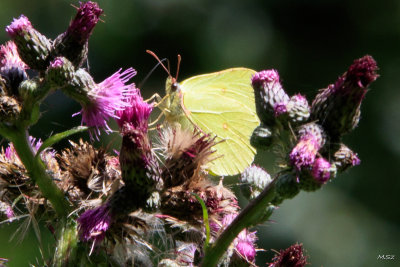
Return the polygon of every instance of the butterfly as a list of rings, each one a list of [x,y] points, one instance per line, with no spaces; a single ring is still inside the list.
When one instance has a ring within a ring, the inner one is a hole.
[[[201,132],[216,135],[215,153],[216,157],[207,167],[211,174],[222,176],[239,174],[253,162],[256,152],[255,148],[250,145],[250,138],[254,130],[260,123],[255,106],[254,93],[251,83],[251,78],[256,72],[250,69],[241,67],[228,69],[217,72],[195,76],[178,83],[176,78],[172,77],[167,69],[153,52],[146,51],[158,60],[169,75],[166,82],[166,97],[162,99],[163,103],[158,106],[164,115],[167,122],[171,124],[179,124],[184,128],[198,128]],[[180,57],[178,54],[178,67],[177,74],[179,71]]]

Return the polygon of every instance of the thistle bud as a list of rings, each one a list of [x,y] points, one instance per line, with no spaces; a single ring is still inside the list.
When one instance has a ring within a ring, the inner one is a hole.
[[[315,123],[311,122],[313,123],[309,123],[301,125],[297,130],[297,137],[301,139],[303,137],[309,135],[313,135],[319,147],[321,147],[325,145],[326,141],[326,135],[323,128],[319,125]]]
[[[44,71],[47,67],[49,62],[49,57],[51,50],[52,45],[50,40],[33,28],[32,24],[26,16],[22,15],[17,19],[14,19],[10,25],[6,27],[6,31],[13,40],[18,48],[18,52],[21,58],[31,69],[35,69],[40,71]]]
[[[262,168],[255,165],[251,165],[250,167],[246,168],[240,177],[241,187],[240,187],[243,194],[247,199],[253,199],[257,197],[272,180],[270,175]]]
[[[9,41],[4,45],[0,45],[0,74],[7,80],[8,88],[11,88],[11,92],[7,92],[11,95],[18,95],[18,87],[21,82],[29,78],[25,70],[29,67],[20,59],[15,42]]]
[[[266,125],[272,125],[275,121],[275,104],[286,105],[290,99],[280,84],[278,72],[275,70],[265,70],[255,74],[252,78],[252,85],[254,89],[256,108],[257,113],[261,121]]]
[[[355,166],[360,164],[361,162],[357,154],[357,153],[354,152],[344,144],[340,144],[338,149],[333,153],[333,161],[336,166],[338,170],[338,172],[340,172],[344,171],[350,167]]]
[[[287,108],[287,104],[283,103],[276,103],[274,106],[274,113],[275,117],[278,117],[286,113],[287,113],[288,109]]]
[[[33,78],[33,79],[24,80],[19,84],[18,93],[22,101],[26,103],[29,102],[31,104],[37,100],[42,95],[46,93],[42,89],[47,89],[40,86],[42,85],[39,79],[37,79]]]
[[[98,4],[94,2],[89,1],[87,2],[80,3],[80,6],[75,17],[71,22],[66,32],[57,37],[54,42],[54,52],[56,56],[62,56],[66,58],[72,62],[73,66],[80,67],[87,57],[88,47],[88,40],[95,26],[99,20],[100,15],[103,13],[103,10],[99,8]]]
[[[291,173],[287,173],[278,177],[277,180],[275,187],[276,195],[275,199],[271,202],[275,205],[279,204],[285,199],[290,199],[297,195],[300,191],[299,184],[295,175]]]
[[[331,177],[332,166],[331,165],[326,159],[322,158],[317,158],[314,163],[312,169],[311,173],[315,180],[321,184],[325,184]]]
[[[260,125],[254,130],[250,140],[251,145],[258,149],[266,149],[270,147],[272,145],[273,141],[272,133],[269,128],[263,125]]]
[[[308,119],[310,115],[310,108],[307,99],[303,96],[299,94],[292,96],[286,106],[287,111],[291,122],[295,124],[303,123],[308,120]]]
[[[75,69],[72,64],[69,60],[63,57],[58,57],[51,61],[46,73],[46,77],[49,82],[56,86],[63,87],[68,85],[66,84],[71,83],[71,82],[75,75]]]
[[[128,196],[133,196],[140,201],[140,206],[144,207],[152,192],[161,186],[161,182],[159,174],[160,172],[157,160],[153,153],[150,140],[147,132],[148,128],[147,121],[152,110],[152,106],[144,101],[141,96],[139,90],[133,89],[130,95],[125,109],[115,112],[118,117],[118,124],[122,126],[120,130],[123,137],[121,149],[119,156],[122,178],[125,183],[125,190]],[[132,203],[132,207],[126,207],[133,209],[139,208],[137,203]]]
[[[298,132],[299,140],[295,147],[291,150],[289,157],[291,162],[297,170],[301,170],[304,167],[309,167],[313,164],[318,151],[324,145],[325,141],[324,135],[323,131],[321,127],[314,123],[310,123],[302,126]]]
[[[311,120],[318,120],[318,122],[325,130],[330,137],[335,140],[354,129],[358,124],[360,116],[360,109],[361,103],[365,96],[368,86],[380,76],[376,72],[378,68],[376,62],[372,57],[367,55],[359,59],[355,60],[346,73],[339,77],[335,84],[331,84],[327,88],[322,90],[315,98],[312,104],[311,113]]]
[[[82,69],[77,69],[75,73],[73,80],[70,81],[69,86],[68,86],[61,88],[63,92],[65,94],[81,104],[83,106],[90,105],[90,102],[89,93],[91,90],[95,90],[96,86],[96,84],[93,79],[92,77],[86,70]]]

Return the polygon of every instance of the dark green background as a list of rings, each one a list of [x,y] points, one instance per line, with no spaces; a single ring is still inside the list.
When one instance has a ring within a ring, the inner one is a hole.
[[[105,12],[104,23],[97,24],[90,42],[89,65],[95,80],[100,82],[120,68],[134,67],[139,73],[134,80],[138,85],[155,64],[155,60],[144,51],[149,48],[162,57],[169,58],[174,69],[178,52],[182,57],[180,80],[191,76],[237,66],[243,66],[259,70],[273,68],[279,71],[283,84],[288,92],[306,94],[310,102],[318,89],[332,83],[357,58],[369,53],[377,60],[381,77],[373,84],[362,106],[362,117],[359,127],[344,140],[359,154],[363,164],[348,171],[315,193],[302,193],[294,199],[286,202],[274,214],[271,222],[259,227],[259,247],[268,251],[258,253],[258,264],[263,266],[272,255],[270,249],[283,249],[297,241],[303,243],[309,254],[311,266],[400,266],[400,211],[399,207],[400,171],[400,110],[398,106],[400,99],[399,85],[400,75],[400,1],[394,0],[382,1],[371,0],[359,1],[301,1],[177,0],[107,1],[98,1]],[[52,39],[65,30],[75,13],[71,4],[78,5],[78,1],[65,1],[45,0],[28,1],[2,0],[0,4],[0,26],[4,27],[22,13],[29,17],[35,28]],[[43,107],[43,120],[31,130],[34,136],[44,138],[55,132],[80,124],[80,117],[71,118],[71,114],[79,111],[79,106],[61,94],[57,93],[48,98]],[[32,237],[19,244],[15,240],[9,242],[10,233],[16,230],[15,226],[1,225],[0,257],[10,258],[10,266],[27,266],[28,262],[35,264],[40,255]],[[144,96],[149,97],[156,91],[163,95],[166,73],[159,68],[141,88]],[[257,161],[268,162],[267,168],[271,169],[272,163],[268,154],[259,154]],[[376,260],[379,254],[395,255],[395,261]],[[43,227],[44,246],[48,248],[50,238]],[[107,138],[106,142],[113,141],[118,147],[118,140],[115,134]],[[1,44],[9,38],[4,31],[0,36]]]

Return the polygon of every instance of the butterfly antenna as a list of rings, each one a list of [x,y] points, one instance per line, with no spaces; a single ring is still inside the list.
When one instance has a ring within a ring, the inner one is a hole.
[[[158,57],[155,53],[149,50],[146,50],[147,53],[151,55],[157,60],[168,74],[170,77],[171,75],[169,69],[166,68],[166,67]],[[168,64],[169,66],[169,63]]]
[[[169,76],[171,76],[170,71],[170,62],[171,61],[167,60],[167,64],[168,68]]]
[[[177,81],[178,80],[179,70],[180,70],[181,56],[178,54],[177,58],[178,57],[177,67],[176,76],[175,80]]]
[[[138,88],[142,88],[142,85],[145,84],[145,83],[147,80],[155,70],[158,66],[162,65],[162,61],[163,62],[168,60],[165,58],[161,60],[150,70],[150,71],[140,83],[138,86]]]

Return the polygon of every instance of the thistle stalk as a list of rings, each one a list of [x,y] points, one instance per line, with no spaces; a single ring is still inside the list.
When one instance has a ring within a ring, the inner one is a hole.
[[[30,144],[27,131],[23,129],[16,128],[14,132],[9,132],[9,140],[13,143],[19,157],[21,161],[24,165],[28,172],[31,178],[38,186],[42,193],[45,198],[49,200],[57,214],[62,217],[66,217],[68,215],[70,208],[68,202],[65,198],[61,190],[53,183],[52,178],[46,171],[46,169],[39,156],[35,158],[35,155]]]
[[[216,266],[221,258],[227,250],[230,245],[237,236],[242,230],[246,228],[254,225],[258,223],[262,216],[262,220],[267,220],[273,212],[274,208],[269,204],[275,195],[275,185],[277,178],[275,178],[255,199],[246,206],[234,220],[224,231],[211,247],[208,248],[202,261],[200,265],[201,267]]]

